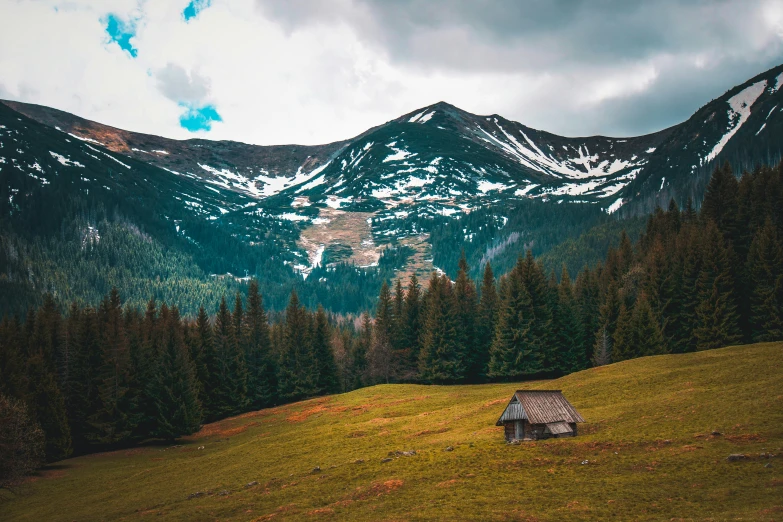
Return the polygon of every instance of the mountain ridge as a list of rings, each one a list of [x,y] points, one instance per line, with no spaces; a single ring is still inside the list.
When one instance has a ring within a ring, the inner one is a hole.
[[[718,162],[729,161],[738,169],[780,160],[783,134],[783,64],[758,75],[704,105],[685,122],[654,133],[635,137],[563,137],[494,115],[475,115],[441,100],[371,128],[353,138],[324,145],[259,145],[199,139],[175,140],[109,127],[56,109],[10,101],[0,101],[0,168],[5,182],[0,186],[0,212],[22,235],[55,234],[58,219],[70,219],[76,211],[75,202],[83,208],[120,206],[122,213],[162,244],[185,250],[207,275],[248,274],[269,278],[269,289],[310,278],[314,296],[336,291],[338,273],[361,285],[375,284],[365,277],[395,277],[415,273],[425,278],[433,269],[453,273],[461,250],[475,272],[490,260],[500,274],[509,269],[519,251],[531,248],[536,256],[598,225],[646,214],[674,199],[682,206],[689,197],[698,206],[711,171]],[[89,219],[81,221],[79,237],[99,225]],[[41,217],[41,205],[59,209]]]

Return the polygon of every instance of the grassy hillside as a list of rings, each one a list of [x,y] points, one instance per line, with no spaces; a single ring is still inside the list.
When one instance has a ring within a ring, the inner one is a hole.
[[[29,483],[24,493],[2,504],[3,520],[134,520],[148,518],[182,520],[584,520],[613,517],[618,520],[777,520],[783,515],[783,343],[729,347],[701,353],[644,358],[593,369],[548,382],[462,386],[387,385],[252,413],[210,425],[177,447],[156,446],[71,459],[43,472]],[[495,423],[515,387],[561,389],[586,419],[579,438],[507,445]],[[727,455],[741,452],[753,458],[727,463]],[[766,451],[780,456],[769,459],[758,456]],[[414,456],[389,455],[414,449]]]

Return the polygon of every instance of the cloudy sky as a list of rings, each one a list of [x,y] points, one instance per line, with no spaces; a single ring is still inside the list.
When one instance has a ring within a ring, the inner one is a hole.
[[[600,134],[623,137],[655,131],[686,119],[696,109],[734,85],[783,62],[783,0],[689,1],[661,0],[295,0],[0,0],[0,98],[43,104],[121,128],[178,138],[201,137],[265,144],[295,143],[316,144],[352,137],[370,127],[442,99],[476,114],[499,114],[530,126],[569,136]]]

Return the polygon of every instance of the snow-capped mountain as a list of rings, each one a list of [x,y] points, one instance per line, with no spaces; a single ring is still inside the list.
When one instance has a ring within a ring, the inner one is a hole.
[[[668,137],[650,157],[649,161],[623,195],[627,204],[623,214],[642,214],[652,212],[656,205],[665,206],[672,197],[681,202],[690,196],[698,204],[715,165],[727,161],[733,166],[736,173],[755,168],[758,164],[776,164],[783,156],[783,66],[779,66],[757,76],[734,88],[704,106],[685,122],[672,128]]]
[[[501,248],[543,247],[518,209],[530,201],[548,205],[553,222],[562,220],[564,207],[592,209],[600,215],[636,215],[646,213],[673,197],[681,203],[690,195],[698,203],[714,164],[726,160],[743,169],[780,160],[783,131],[783,65],[747,81],[704,106],[686,122],[647,136],[620,138],[602,137],[566,138],[496,116],[476,116],[443,102],[416,110],[345,141],[318,146],[261,146],[205,140],[174,140],[120,130],[50,108],[14,102],[0,102],[0,171],[2,175],[0,212],[17,220],[38,221],[42,203],[54,193],[85,199],[85,205],[134,204],[161,215],[155,226],[199,247],[219,236],[264,252],[269,261],[307,277],[316,267],[342,260],[364,268],[375,266],[387,244],[403,244],[413,252],[399,269],[426,272],[434,268],[441,250],[432,234],[446,226],[458,231],[460,245],[449,245],[449,249],[464,248],[475,261],[489,259]],[[254,270],[240,255],[224,259],[219,256],[204,262],[215,272]]]

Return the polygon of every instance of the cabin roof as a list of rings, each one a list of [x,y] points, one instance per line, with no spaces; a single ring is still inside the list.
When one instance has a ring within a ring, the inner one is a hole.
[[[583,418],[565,398],[560,390],[518,390],[514,394],[506,408],[495,425],[501,425],[506,421],[527,420],[532,424],[546,424],[562,422],[571,423],[584,422]]]

